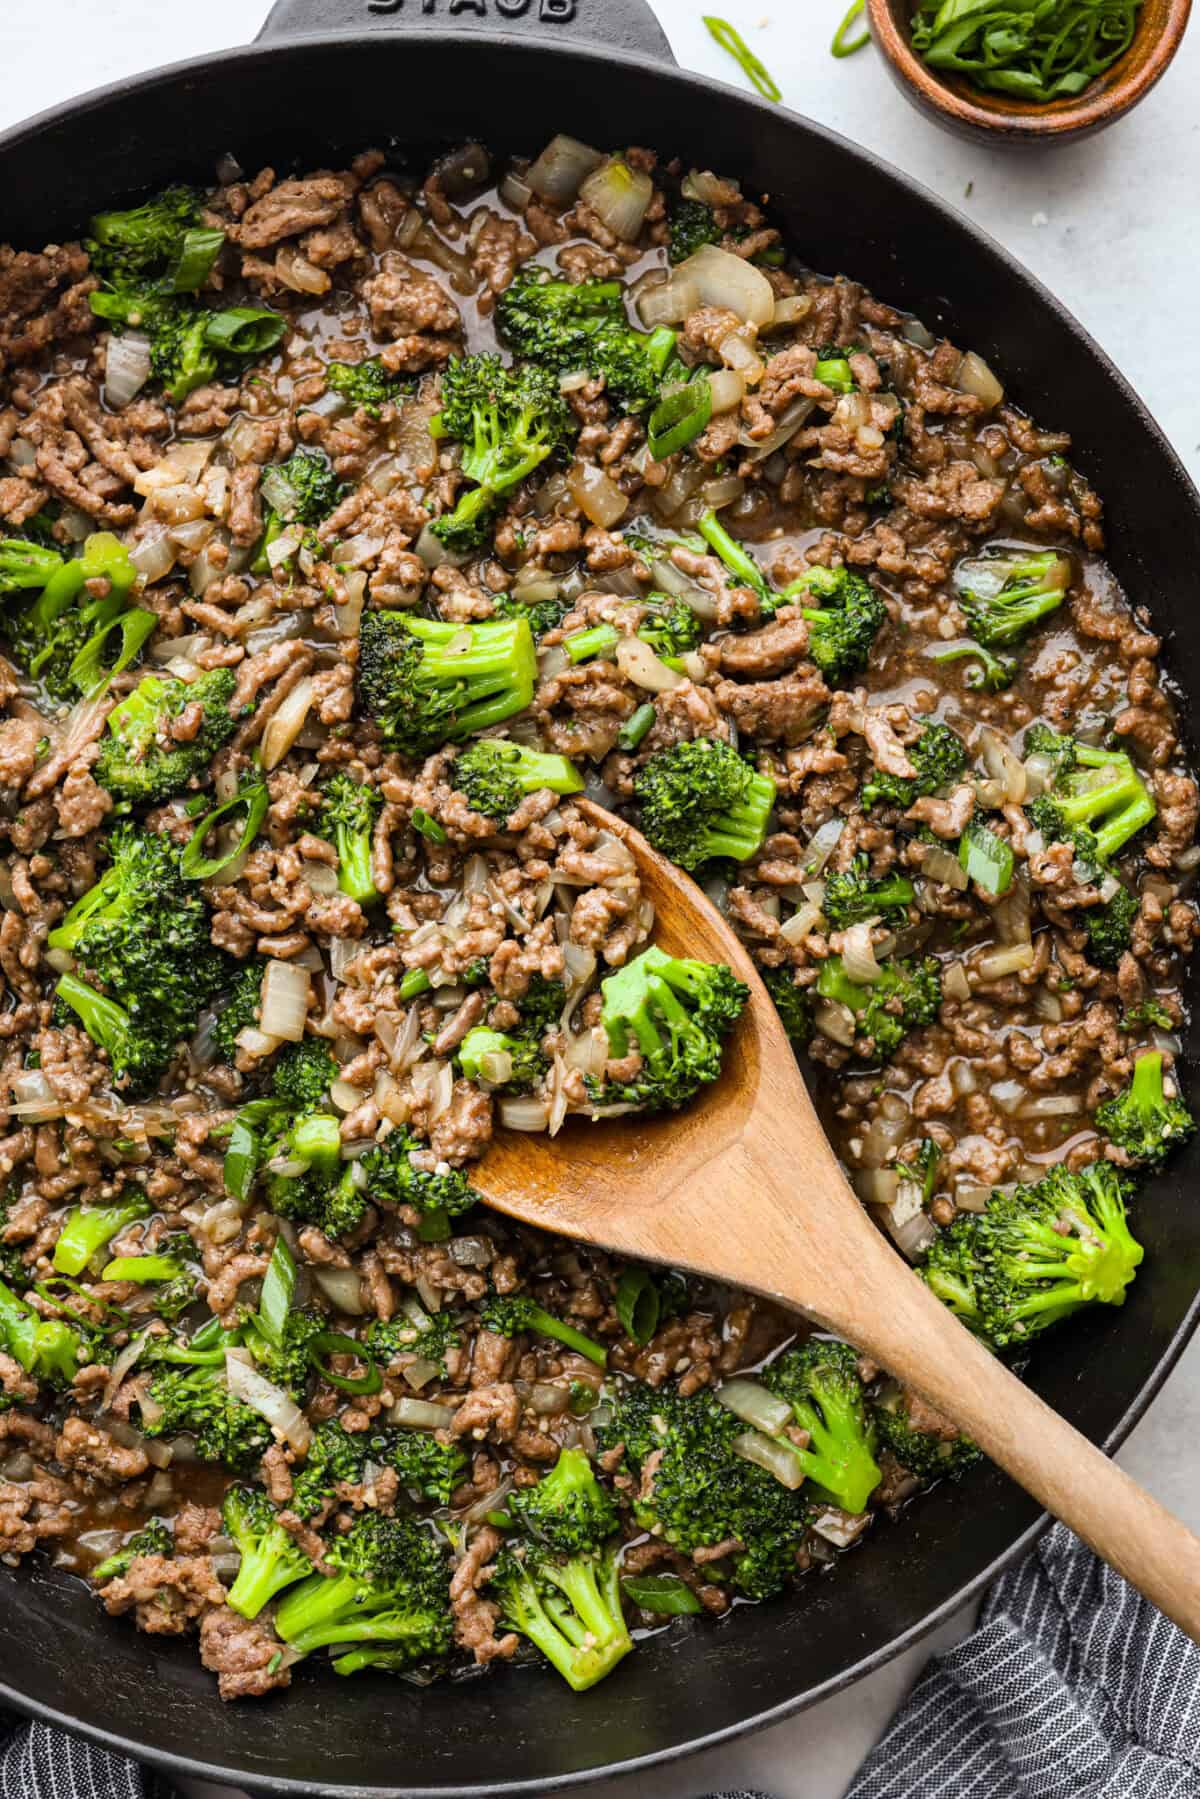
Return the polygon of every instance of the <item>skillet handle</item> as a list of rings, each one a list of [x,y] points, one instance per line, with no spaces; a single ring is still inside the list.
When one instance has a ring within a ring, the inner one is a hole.
[[[587,44],[674,64],[670,45],[647,0],[276,0],[259,35],[259,41],[322,35],[329,33],[390,33],[449,30],[463,33],[464,37],[499,36],[514,42],[538,40],[555,45]]]

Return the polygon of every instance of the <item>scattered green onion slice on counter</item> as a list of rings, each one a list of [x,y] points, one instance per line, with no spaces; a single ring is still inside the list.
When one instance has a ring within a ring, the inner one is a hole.
[[[836,30],[830,46],[831,54],[836,58],[842,59],[851,55],[868,44],[870,40],[870,32],[865,26],[857,36],[848,39],[847,34],[865,12],[865,0],[852,0],[852,3]]]
[[[736,28],[727,21],[715,16],[705,15],[702,20],[716,43],[734,57],[758,92],[770,101],[779,102],[782,98],[782,91],[762,62],[751,50]]]

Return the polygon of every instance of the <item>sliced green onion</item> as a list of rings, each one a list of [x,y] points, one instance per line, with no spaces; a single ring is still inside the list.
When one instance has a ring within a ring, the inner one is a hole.
[[[234,1120],[223,1165],[223,1177],[226,1188],[238,1200],[245,1201],[249,1196],[259,1164],[261,1150],[258,1136],[248,1122],[239,1117]]]
[[[269,804],[269,794],[265,783],[255,782],[241,788],[233,797],[211,810],[195,829],[180,858],[183,877],[190,880],[206,880],[219,873],[249,848],[259,833]],[[203,852],[203,845],[208,834],[225,815],[245,807],[246,815],[240,837],[232,848],[215,856],[206,857]]]
[[[1006,893],[1012,881],[1014,866],[1014,855],[1010,844],[981,823],[972,820],[961,838],[959,848],[959,862],[969,877],[994,898]]]
[[[606,652],[614,650],[620,639],[620,634],[612,625],[602,624],[585,630],[568,635],[562,641],[571,661],[576,664],[602,655]]]
[[[281,1345],[296,1282],[296,1266],[288,1244],[281,1234],[276,1241],[261,1290],[257,1322],[259,1331],[268,1342],[277,1348]]]
[[[619,748],[626,751],[635,751],[653,727],[657,716],[655,706],[648,701],[639,706],[619,730],[617,742]]]
[[[156,614],[144,609],[126,610],[101,627],[77,652],[70,665],[69,678],[87,698],[95,697],[103,686],[130,665],[159,622]],[[117,659],[110,669],[104,669],[102,659],[105,643],[114,630],[119,633],[121,646]]]
[[[854,389],[855,383],[848,359],[839,356],[819,359],[814,368],[814,377],[839,394],[850,394]]]
[[[107,1281],[127,1281],[141,1283],[172,1280],[186,1273],[184,1264],[171,1257],[154,1255],[115,1257],[102,1270],[101,1279]]]
[[[704,431],[712,416],[712,387],[705,377],[666,393],[649,417],[648,436],[650,454],[658,462],[689,444]]]
[[[661,1309],[660,1295],[652,1278],[645,1269],[628,1269],[621,1277],[616,1290],[615,1307],[619,1321],[629,1337],[643,1347],[653,1336],[658,1326]]]
[[[206,342],[217,349],[239,355],[258,354],[276,345],[285,333],[288,321],[280,314],[267,308],[236,307],[209,314],[206,319],[204,333]]]
[[[432,984],[429,974],[423,968],[411,969],[403,976],[399,985],[399,994],[402,999],[407,1000],[417,997],[430,989]]]
[[[763,64],[748,47],[741,35],[732,24],[718,17],[705,15],[702,20],[717,44],[735,58],[759,93],[769,100],[779,103],[783,92]]]
[[[662,375],[674,351],[678,335],[676,331],[668,326],[660,326],[653,331],[646,340],[644,348],[647,358],[657,374]]]
[[[448,834],[439,822],[424,809],[417,806],[412,813],[410,822],[416,831],[432,842],[443,844],[448,841]]]
[[[622,1591],[632,1604],[644,1611],[664,1616],[696,1615],[704,1609],[699,1600],[681,1577],[673,1574],[623,1576],[621,1582]]]
[[[176,265],[164,283],[165,290],[175,293],[194,292],[200,287],[208,275],[225,241],[225,231],[203,227],[195,227],[188,230],[182,241]]]
[[[854,0],[837,28],[830,46],[832,56],[840,59],[850,56],[870,42],[870,31],[865,27],[854,39],[848,39],[846,35],[865,11],[865,0]]]
[[[324,1380],[341,1391],[351,1395],[366,1395],[378,1391],[383,1384],[380,1368],[371,1361],[362,1344],[352,1337],[338,1332],[322,1332],[312,1340],[308,1347],[308,1354],[311,1365]],[[335,1354],[349,1354],[368,1365],[368,1372],[362,1376],[348,1376],[330,1371],[322,1362],[321,1357]]]

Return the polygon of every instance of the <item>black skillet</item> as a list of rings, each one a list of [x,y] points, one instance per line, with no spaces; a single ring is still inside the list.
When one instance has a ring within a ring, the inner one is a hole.
[[[176,179],[205,180],[225,150],[248,168],[339,166],[339,156],[378,143],[421,166],[421,150],[471,139],[533,154],[559,129],[604,146],[643,143],[742,178],[748,193],[766,192],[794,247],[816,269],[846,272],[989,359],[1012,397],[1048,425],[1072,430],[1077,460],[1107,502],[1112,564],[1132,599],[1147,604],[1172,640],[1168,657],[1187,709],[1200,634],[1193,598],[1200,561],[1200,499],[1162,435],[1110,362],[1043,288],[970,224],[884,165],[812,123],[676,67],[644,0],[279,0],[257,44],[120,83],[0,136],[0,238],[29,248],[76,234],[91,211]],[[794,1601],[737,1610],[723,1624],[664,1630],[591,1694],[572,1699],[551,1672],[512,1668],[419,1692],[402,1682],[302,1670],[286,1696],[222,1706],[193,1643],[150,1638],[106,1617],[80,1582],[39,1565],[0,1577],[0,1695],[23,1710],[174,1771],[280,1793],[379,1796],[546,1791],[598,1773],[640,1768],[787,1716],[879,1666],[964,1602],[1029,1543],[1041,1524],[1032,1501],[991,1469],[921,1500],[897,1529],[883,1523],[831,1579],[811,1575]],[[1042,1394],[1092,1437],[1115,1447],[1145,1409],[1186,1342],[1197,1316],[1200,1138],[1138,1206],[1147,1257],[1125,1309],[1086,1317],[1035,1358],[1031,1379]]]

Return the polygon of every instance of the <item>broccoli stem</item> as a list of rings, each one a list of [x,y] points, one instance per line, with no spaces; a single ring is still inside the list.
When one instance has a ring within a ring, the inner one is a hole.
[[[710,510],[703,515],[699,522],[700,532],[725,566],[740,583],[755,592],[765,610],[774,611],[779,597],[770,586],[758,565],[746,550],[725,529],[714,511]]]
[[[563,639],[563,646],[573,664],[605,655],[615,650],[620,640],[620,633],[611,625],[603,624],[569,635]]]
[[[556,1318],[539,1306],[534,1305],[528,1309],[528,1328],[558,1341],[603,1368],[607,1366],[607,1352],[604,1347],[563,1321]]]
[[[126,1226],[149,1213],[149,1204],[142,1196],[123,1205],[72,1210],[57,1242],[53,1258],[53,1266],[58,1273],[74,1276],[82,1274],[97,1253]]]

